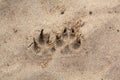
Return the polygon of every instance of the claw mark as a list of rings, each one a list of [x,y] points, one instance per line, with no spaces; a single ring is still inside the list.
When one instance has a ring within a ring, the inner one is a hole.
[[[43,34],[44,29],[42,29],[40,34],[39,39],[40,44],[44,44],[44,32]]]
[[[75,37],[75,32],[74,28],[71,28],[70,36],[71,38]]]
[[[36,52],[36,53],[40,52],[40,48],[35,40],[35,38],[33,38],[34,49]]]
[[[63,44],[63,40],[61,39],[61,35],[56,35],[56,45],[58,46],[62,46]]]
[[[67,31],[66,26],[63,32],[64,33],[68,32]]]
[[[65,37],[63,38],[68,37],[67,28],[65,27],[62,33],[62,36]]]
[[[73,28],[71,29],[72,33],[76,33],[75,32]]]

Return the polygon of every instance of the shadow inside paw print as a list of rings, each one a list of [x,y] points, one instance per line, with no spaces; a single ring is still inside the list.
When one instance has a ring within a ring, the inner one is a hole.
[[[56,46],[61,47],[62,46],[64,41],[62,39],[61,35],[56,35],[56,41],[55,39],[56,45]]]
[[[50,52],[55,52],[56,50],[55,46],[52,46],[50,50],[52,51]]]
[[[64,54],[71,54],[72,52],[72,50],[71,50],[69,45],[67,45],[61,49],[61,53]]]
[[[76,39],[71,45],[73,49],[78,49],[81,45],[81,40],[80,39]]]

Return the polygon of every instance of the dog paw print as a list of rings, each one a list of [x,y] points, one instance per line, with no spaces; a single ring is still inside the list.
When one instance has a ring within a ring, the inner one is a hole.
[[[40,32],[39,36],[37,37],[39,38],[33,38],[33,41],[29,46],[27,55],[28,59],[32,60],[32,62],[39,64],[43,67],[47,66],[48,63],[51,59],[52,61],[52,56],[55,51],[56,51],[56,47],[55,47],[53,42],[52,41],[51,39],[50,41],[50,34],[46,33],[45,35],[44,30],[43,28]]]
[[[83,40],[82,35],[79,30],[73,27],[70,28],[67,28],[67,30],[65,30],[65,33],[62,34],[68,34],[66,35],[67,36],[67,39],[66,38],[64,38],[64,35],[63,35],[64,44],[62,48],[61,51],[60,51],[62,54],[71,54],[75,52],[75,50],[78,50],[81,47],[82,41]],[[66,29],[66,28],[65,29]]]
[[[54,37],[55,38],[51,38],[51,35],[49,33],[45,33],[44,30],[45,29],[41,29],[40,33],[37,39],[33,38],[33,43],[28,47],[32,46],[32,51],[34,51],[29,53],[29,54],[33,61],[35,61],[41,64],[42,66],[43,64],[46,65],[51,61],[49,60],[52,60],[54,54],[60,53],[63,54],[73,54],[75,50],[77,50],[81,47],[82,41],[82,34],[80,33],[80,29],[75,27],[64,27],[63,30],[62,29],[60,33],[53,33]]]

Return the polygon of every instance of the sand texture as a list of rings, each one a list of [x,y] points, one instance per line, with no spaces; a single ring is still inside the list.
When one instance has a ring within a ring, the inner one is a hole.
[[[120,0],[0,0],[0,80],[120,80]]]

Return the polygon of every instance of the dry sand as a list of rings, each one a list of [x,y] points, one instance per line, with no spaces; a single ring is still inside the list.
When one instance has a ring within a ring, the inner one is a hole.
[[[0,80],[120,80],[120,0],[0,0]],[[63,42],[59,47],[55,41],[55,35],[60,34],[65,27],[69,28],[69,33],[68,38],[62,38]],[[50,39],[53,43],[49,45],[45,44],[40,44],[38,39],[41,29],[44,29],[44,34],[50,34]],[[76,31],[74,32],[82,34],[80,36],[81,43],[78,49],[74,49],[76,45],[74,45],[75,40],[79,36],[73,37],[75,38],[70,38],[71,27],[74,27]],[[33,41],[33,36],[35,39],[36,44],[37,42],[38,47],[34,49],[34,44],[30,45]]]

